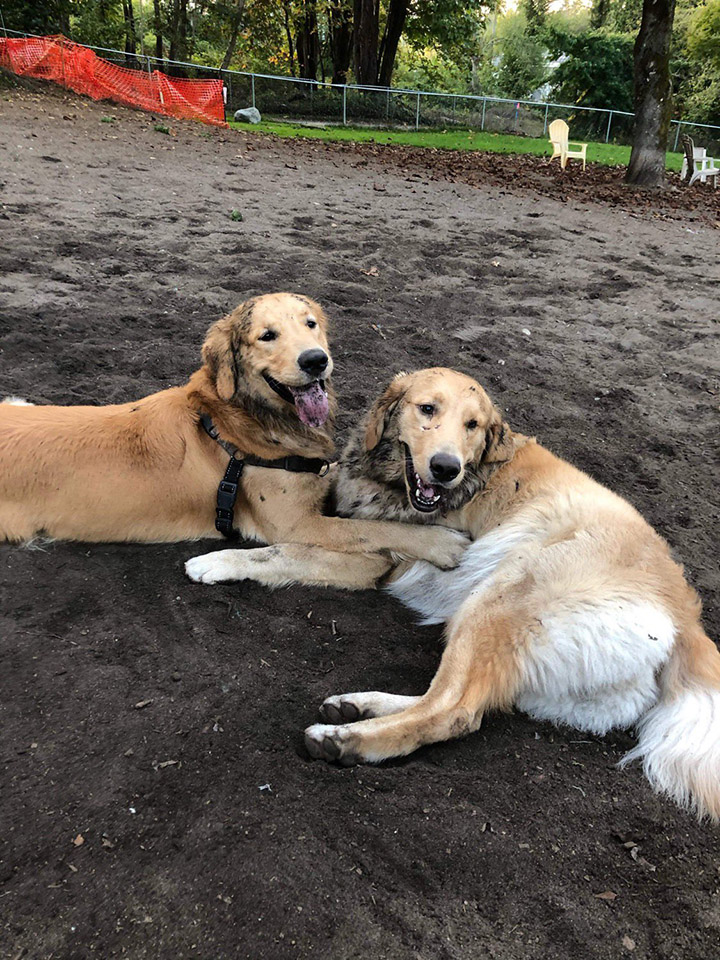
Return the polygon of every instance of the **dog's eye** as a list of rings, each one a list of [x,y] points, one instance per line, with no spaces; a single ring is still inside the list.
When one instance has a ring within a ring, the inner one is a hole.
[[[266,330],[259,338],[260,341],[268,342],[277,339],[278,334],[276,332],[271,330]]]
[[[316,327],[318,323],[314,320],[308,320],[307,322],[307,326],[312,329]]]
[[[422,413],[428,416],[432,416],[435,411],[434,405],[430,404],[420,404],[419,408]]]
[[[473,419],[473,420],[468,421],[466,424],[466,428],[471,431],[477,429],[478,425],[477,421]]]

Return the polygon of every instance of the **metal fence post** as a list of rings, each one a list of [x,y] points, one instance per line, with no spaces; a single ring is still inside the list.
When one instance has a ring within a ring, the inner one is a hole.
[[[347,86],[346,83],[343,87],[343,124],[347,126]]]
[[[673,152],[677,152],[678,144],[680,133],[680,128],[682,124],[682,121],[677,121],[677,130],[674,145]]]
[[[420,108],[420,93],[418,92],[417,96],[416,111],[416,115],[415,130],[417,131],[419,130]]]
[[[548,118],[549,104],[545,105],[544,121],[543,136],[547,136]]]
[[[612,109],[609,113],[608,122],[606,132],[605,143],[608,143],[609,141],[611,125],[613,114]]]
[[[387,89],[386,100],[386,120],[389,120],[389,116],[390,96],[390,88]]]
[[[483,99],[483,103],[481,119],[481,130],[484,130],[485,123],[486,103],[487,103],[486,99]]]
[[[251,76],[251,85],[252,107],[254,108],[256,107],[255,86],[255,77],[254,72]]]

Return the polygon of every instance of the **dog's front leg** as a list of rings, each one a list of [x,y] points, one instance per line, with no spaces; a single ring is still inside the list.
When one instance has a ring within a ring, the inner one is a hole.
[[[251,580],[270,587],[286,586],[293,583],[354,589],[373,589],[391,567],[391,560],[379,555],[337,553],[317,547],[298,544],[277,544],[265,548],[242,550],[232,549],[217,551],[190,559],[184,567],[191,580],[208,584],[228,581]]]
[[[302,518],[286,531],[283,539],[292,542],[309,544],[344,553],[388,553],[404,560],[426,560],[443,569],[452,569],[458,565],[469,542],[468,538],[461,531],[437,525],[420,525],[390,521],[359,520],[321,516]]]

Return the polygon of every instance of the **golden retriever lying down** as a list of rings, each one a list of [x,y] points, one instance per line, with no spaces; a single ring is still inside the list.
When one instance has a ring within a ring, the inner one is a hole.
[[[35,406],[16,401],[0,404],[0,540],[25,541],[37,536],[90,541],[172,541],[221,535],[215,525],[219,483],[235,469],[235,512],[225,489],[223,524],[226,532],[262,540],[319,545],[340,551],[391,551],[401,556],[428,559],[447,567],[456,565],[467,542],[462,535],[439,526],[423,529],[397,523],[358,521],[321,516],[330,481],[323,470],[333,449],[331,436],[335,405],[329,383],[332,367],[326,336],[327,321],[320,305],[305,297],[284,293],[251,298],[210,328],[202,350],[203,364],[186,385],[159,392],[136,402],[110,406]]]
[[[306,730],[306,746],[313,757],[349,764],[409,754],[421,745],[464,735],[477,729],[486,710],[516,706],[536,718],[566,724],[600,735],[615,727],[639,727],[639,743],[622,761],[644,757],[644,770],[654,787],[700,815],[720,816],[720,653],[702,629],[699,598],[685,580],[666,543],[627,502],[527,437],[512,432],[477,381],[444,368],[397,375],[348,445],[336,483],[339,511],[354,517],[402,520],[412,523],[443,522],[469,532],[474,540],[456,570],[443,572],[426,563],[403,564],[390,571],[389,591],[423,616],[425,623],[447,622],[446,648],[438,671],[425,695],[416,697],[366,691],[327,698],[320,711],[325,721]],[[327,554],[309,550],[302,573],[286,563],[286,579],[327,582]],[[283,547],[277,547],[270,571],[253,565],[252,550],[234,574],[273,583],[284,567]],[[365,557],[355,556],[356,586],[369,586],[378,573]]]

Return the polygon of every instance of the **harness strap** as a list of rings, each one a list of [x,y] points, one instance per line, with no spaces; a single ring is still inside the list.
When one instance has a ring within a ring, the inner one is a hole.
[[[236,539],[238,535],[234,528],[234,508],[241,478],[244,467],[244,461],[231,456],[223,478],[219,484],[217,493],[215,528],[229,539]]]
[[[243,455],[235,445],[221,438],[208,413],[200,413],[200,422],[207,434],[227,452],[230,458],[225,474],[218,487],[217,496],[215,525],[217,530],[229,539],[236,539],[238,535],[234,527],[234,509],[241,478],[245,465],[274,469],[280,469],[297,473],[311,473],[323,477],[329,470],[330,462],[321,458],[307,458],[295,455],[291,455],[273,460],[268,460],[251,455]]]

